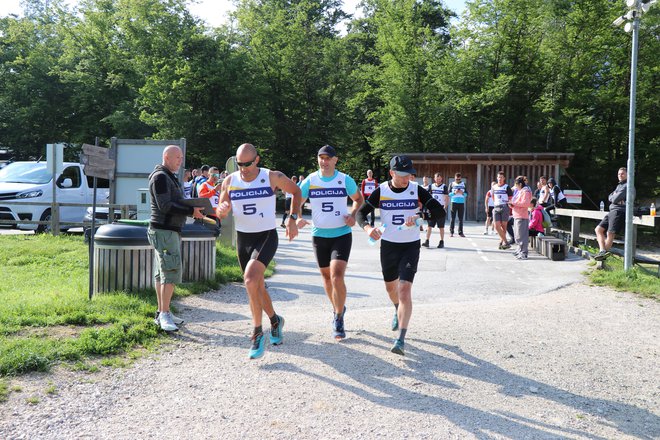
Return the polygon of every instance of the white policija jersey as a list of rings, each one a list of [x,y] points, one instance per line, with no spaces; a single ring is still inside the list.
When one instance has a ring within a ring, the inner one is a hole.
[[[277,224],[275,216],[275,194],[272,188],[269,175],[270,169],[261,168],[256,178],[250,182],[246,182],[242,180],[239,171],[232,173],[229,190],[229,195],[235,222],[236,230],[240,232],[260,232],[268,230],[275,229]]]
[[[376,187],[376,181],[374,180],[369,180],[365,179],[364,182],[364,194],[368,196],[369,195],[375,191]]]
[[[312,219],[315,227],[320,228],[336,228],[345,226],[345,221],[344,216],[348,214],[347,204],[346,175],[337,171],[335,178],[328,182],[323,181],[316,172],[310,176],[309,197],[312,209]]]
[[[496,184],[492,186],[491,192],[494,202],[495,206],[507,205],[509,200],[508,191],[509,188],[507,184],[500,186]]]
[[[403,225],[408,217],[416,215],[418,208],[419,199],[418,190],[418,183],[410,182],[405,190],[399,194],[391,190],[387,182],[380,185],[380,200],[379,204],[381,221],[386,227],[382,235],[382,239],[386,241],[398,243],[404,243],[413,242],[419,240],[419,228],[415,227],[408,229],[399,230],[397,227]]]
[[[433,198],[435,198],[440,204],[444,206],[444,195],[448,193],[447,192],[446,185],[443,183],[439,186],[434,183],[430,186],[430,192]]]

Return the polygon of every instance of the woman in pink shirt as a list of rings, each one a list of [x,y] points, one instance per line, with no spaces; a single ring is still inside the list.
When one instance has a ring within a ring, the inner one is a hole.
[[[514,254],[517,259],[524,260],[528,258],[529,228],[529,219],[528,210],[532,196],[532,192],[526,184],[526,178],[523,176],[518,176],[515,180],[515,186],[516,190],[512,198],[509,203],[512,209],[514,221],[514,235],[518,248]]]

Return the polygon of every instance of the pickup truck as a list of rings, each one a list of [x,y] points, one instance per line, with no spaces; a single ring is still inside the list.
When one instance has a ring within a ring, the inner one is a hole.
[[[49,171],[45,162],[13,162],[0,169],[0,219],[17,221],[22,220],[36,220],[47,221],[51,219],[51,206],[53,194],[52,175]],[[56,203],[77,203],[81,206],[68,206],[60,207],[60,222],[82,222],[88,205],[92,204],[93,198],[92,178],[84,175],[82,165],[78,163],[65,162],[63,166],[63,171],[56,179]],[[16,228],[46,232],[51,225],[19,224],[0,224],[0,227]],[[107,200],[109,189],[100,187],[97,191],[97,203],[102,203]],[[40,202],[44,205],[28,205],[12,204],[12,202]],[[61,229],[66,230],[72,226],[63,224]]]

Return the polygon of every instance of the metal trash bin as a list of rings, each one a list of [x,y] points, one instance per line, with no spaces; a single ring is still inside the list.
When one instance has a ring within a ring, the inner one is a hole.
[[[94,236],[94,283],[93,294],[117,290],[134,291],[153,288],[153,277],[154,251],[147,238],[147,227],[114,223],[100,226]]]
[[[182,250],[181,254],[183,267],[182,280],[186,282],[194,281],[211,280],[215,278],[216,253],[216,239],[214,231],[203,225],[198,223],[187,223],[182,229],[181,237],[182,241]]]

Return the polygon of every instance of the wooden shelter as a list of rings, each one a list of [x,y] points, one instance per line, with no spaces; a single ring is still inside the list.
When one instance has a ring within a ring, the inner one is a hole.
[[[417,171],[417,181],[421,184],[423,176],[433,177],[436,172],[440,172],[444,178],[444,182],[448,184],[454,180],[455,173],[460,172],[467,186],[468,194],[465,219],[475,221],[485,220],[484,199],[492,181],[496,181],[498,170],[504,170],[508,184],[512,184],[516,176],[520,175],[527,176],[531,189],[536,190],[536,182],[540,176],[553,177],[560,183],[560,168],[567,168],[574,153],[503,153],[499,154],[481,153],[398,153],[406,155],[411,158]]]

